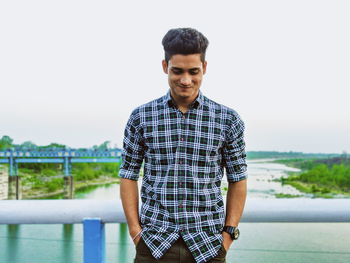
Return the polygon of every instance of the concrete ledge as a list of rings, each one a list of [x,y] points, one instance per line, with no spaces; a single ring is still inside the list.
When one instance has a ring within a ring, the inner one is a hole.
[[[77,200],[6,200],[0,201],[0,224],[65,224],[82,223],[84,218],[101,218],[102,222],[106,223],[119,222],[126,222],[122,207],[121,202],[116,200]]]
[[[293,198],[291,199],[247,199],[245,210],[241,221],[244,222],[350,222],[350,199],[323,199],[319,198],[315,199],[301,198]]]
[[[5,168],[4,167],[0,165],[0,200],[3,200],[8,199],[8,175]]]
[[[126,222],[122,207],[120,200],[4,200],[0,202],[0,224],[63,224],[82,223],[84,218],[101,218],[103,223],[117,223]],[[244,222],[350,222],[350,199],[302,199],[248,199],[246,205],[245,211],[241,221]]]

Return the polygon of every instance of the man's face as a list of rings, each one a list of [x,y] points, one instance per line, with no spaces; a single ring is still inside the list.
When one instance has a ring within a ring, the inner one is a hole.
[[[162,62],[164,72],[168,75],[168,82],[171,90],[171,94],[174,99],[182,101],[191,102],[197,97],[202,80],[203,76],[206,71],[206,60],[203,64],[200,58],[200,54],[196,54],[184,55],[177,54],[172,56],[168,63],[164,60]]]

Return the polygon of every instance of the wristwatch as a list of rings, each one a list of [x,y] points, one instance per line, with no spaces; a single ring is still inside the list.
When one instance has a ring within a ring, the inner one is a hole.
[[[232,240],[237,240],[239,238],[240,232],[238,228],[233,226],[224,226],[223,229],[223,231],[231,235]]]

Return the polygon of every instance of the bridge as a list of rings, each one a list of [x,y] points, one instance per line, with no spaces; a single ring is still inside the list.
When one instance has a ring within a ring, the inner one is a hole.
[[[71,173],[72,165],[74,163],[112,163],[121,162],[121,149],[116,148],[103,150],[85,149],[73,149],[69,148],[61,149],[48,149],[13,149],[2,151],[0,151],[0,164],[8,164],[8,191],[9,199],[21,199],[21,189],[20,178],[18,175],[18,163],[59,163],[63,164],[64,176],[64,194],[66,198],[71,199],[73,196],[74,191],[73,184],[73,177]]]

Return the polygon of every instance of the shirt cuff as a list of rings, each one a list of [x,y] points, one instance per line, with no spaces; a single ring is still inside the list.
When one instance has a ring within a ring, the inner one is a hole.
[[[138,181],[139,177],[139,173],[135,173],[135,172],[122,169],[120,169],[119,173],[119,177],[123,178],[124,179],[128,179],[136,181]]]
[[[247,179],[248,175],[246,171],[245,171],[241,173],[235,173],[227,174],[227,181],[230,183],[232,183]]]

